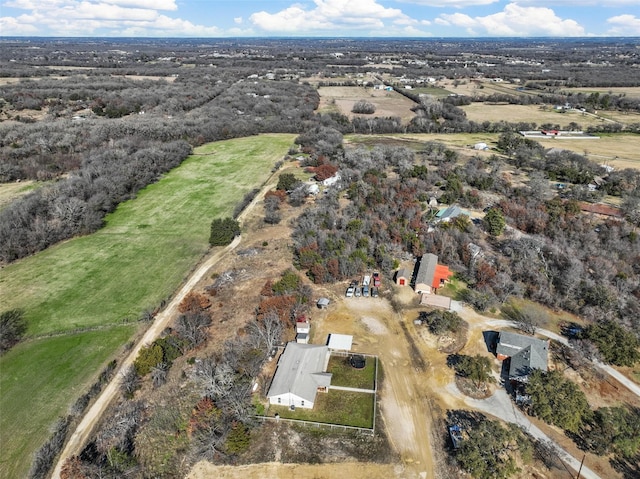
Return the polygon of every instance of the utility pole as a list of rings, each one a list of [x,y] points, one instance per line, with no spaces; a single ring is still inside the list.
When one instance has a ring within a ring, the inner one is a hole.
[[[581,470],[586,456],[586,452],[583,456],[576,479],[580,479]]]

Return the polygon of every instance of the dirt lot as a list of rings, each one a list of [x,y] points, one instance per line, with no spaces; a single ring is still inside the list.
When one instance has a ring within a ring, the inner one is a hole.
[[[261,479],[268,478],[291,479],[327,479],[340,478],[363,479],[384,479],[397,477],[401,470],[398,466],[377,464],[349,463],[311,465],[307,464],[284,464],[276,462],[271,463],[239,466],[217,466],[203,461],[193,468],[187,479]]]
[[[370,88],[357,87],[353,86],[333,86],[329,87],[322,87],[318,89],[320,96],[319,111],[328,111],[335,110],[339,111],[350,118],[357,117],[400,117],[404,123],[408,122],[415,114],[410,110],[415,104],[410,100],[394,91],[375,90]],[[351,113],[352,106],[359,100],[365,100],[375,105],[376,109],[375,113],[371,115],[363,115]]]

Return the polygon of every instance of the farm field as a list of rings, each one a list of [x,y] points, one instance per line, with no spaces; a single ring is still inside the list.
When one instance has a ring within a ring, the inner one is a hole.
[[[630,98],[640,98],[640,87],[607,87],[609,88],[601,87],[602,88],[594,87],[584,88],[563,88],[561,92],[566,94],[573,93],[582,93],[588,95],[594,93],[598,93],[601,95],[624,95]]]
[[[137,320],[145,309],[156,307],[172,294],[208,248],[209,227],[212,217],[228,215],[247,192],[265,181],[275,162],[283,158],[295,135],[263,135],[209,144],[196,149],[194,154],[156,183],[139,192],[137,199],[121,204],[115,212],[107,217],[105,227],[92,235],[73,239],[3,268],[0,272],[0,303],[3,309],[23,308],[29,324],[26,340],[0,358],[0,391],[0,425],[2,448],[0,463],[0,477],[25,477],[31,461],[31,454],[47,439],[49,427],[93,382],[102,368],[135,333]]]
[[[574,122],[578,124],[583,128],[602,123],[602,120],[594,116],[575,111],[568,111],[564,113],[555,110],[551,107],[543,109],[538,105],[510,105],[478,103],[477,102],[461,107],[467,115],[467,119],[479,122],[488,121],[495,122],[499,121],[516,122],[534,122],[538,125],[546,123],[556,124],[562,127],[569,125],[569,123]]]
[[[358,116],[365,117],[400,117],[403,122],[407,122],[415,115],[410,109],[416,104],[407,98],[394,91],[376,90],[369,88],[350,86],[332,86],[330,87],[320,87],[318,90],[320,97],[320,102],[319,111],[338,111],[350,118]],[[375,105],[376,109],[375,113],[371,115],[363,115],[351,113],[352,106],[359,100],[365,100]]]
[[[602,135],[596,140],[560,140],[551,138],[545,139],[534,139],[547,148],[558,148],[570,150],[582,155],[585,155],[594,162],[605,163],[618,169],[631,168],[640,168],[640,135],[621,133]],[[459,134],[397,134],[368,136],[364,135],[345,135],[345,143],[368,145],[378,144],[387,142],[396,146],[405,145],[409,148],[419,149],[423,143],[431,141],[443,143],[454,149],[463,150],[471,154],[490,155],[492,151],[475,151],[471,149],[475,143],[484,142],[491,148],[495,147],[500,134],[482,133],[461,133]]]

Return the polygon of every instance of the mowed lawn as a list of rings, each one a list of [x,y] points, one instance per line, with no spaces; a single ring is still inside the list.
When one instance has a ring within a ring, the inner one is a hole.
[[[283,158],[294,139],[294,135],[264,135],[209,144],[196,149],[193,155],[159,181],[140,192],[136,199],[124,203],[106,219],[105,227],[92,235],[72,239],[0,269],[0,303],[2,310],[24,308],[29,324],[27,340],[0,358],[0,477],[25,477],[35,450],[43,443],[55,418],[66,413],[68,408],[93,382],[104,365],[119,352],[136,330],[136,321],[144,309],[156,307],[173,293],[207,250],[210,224],[213,218],[230,215],[236,205],[246,193],[266,180],[275,162]]]
[[[286,406],[269,405],[268,415],[273,416],[277,413],[281,418],[300,420],[365,428],[372,428],[375,404],[375,395],[370,393],[344,391],[329,389],[328,393],[317,393],[314,409],[296,408],[293,412]]]

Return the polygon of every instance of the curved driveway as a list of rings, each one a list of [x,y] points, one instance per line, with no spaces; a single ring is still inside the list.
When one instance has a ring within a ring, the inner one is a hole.
[[[504,389],[498,389],[491,397],[480,400],[470,398],[462,394],[457,388],[453,382],[445,387],[449,393],[458,398],[473,409],[478,410],[520,426],[535,438],[552,445],[558,457],[576,471],[580,470],[581,477],[588,479],[602,479],[595,472],[583,465],[581,469],[581,462],[563,449],[530,421],[519,409],[515,407],[510,397]],[[468,308],[464,307],[457,310],[465,316],[476,319],[469,326],[475,329],[485,327],[497,328],[502,327],[514,327],[514,322],[509,320],[502,320],[485,317]],[[597,367],[621,383],[637,396],[640,397],[640,386],[623,375],[612,367],[597,361],[593,361]],[[536,333],[564,344],[570,346],[568,339],[547,329],[536,328]],[[465,311],[470,314],[465,315]]]

